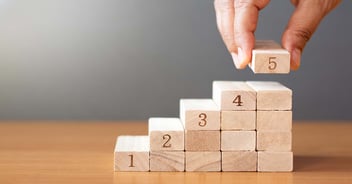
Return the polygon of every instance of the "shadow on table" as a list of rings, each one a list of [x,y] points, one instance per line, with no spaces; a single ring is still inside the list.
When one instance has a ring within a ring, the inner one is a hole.
[[[343,157],[323,156],[295,156],[294,159],[294,171],[301,172],[322,172],[320,171],[327,172],[340,172],[342,171],[347,172],[351,172],[352,170],[352,157]]]

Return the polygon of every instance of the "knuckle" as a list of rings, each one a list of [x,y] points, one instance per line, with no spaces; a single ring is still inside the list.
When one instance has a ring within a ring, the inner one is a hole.
[[[303,28],[295,30],[294,29],[293,34],[297,37],[298,37],[302,39],[306,42],[308,42],[312,36],[313,32],[310,30],[306,28]]]

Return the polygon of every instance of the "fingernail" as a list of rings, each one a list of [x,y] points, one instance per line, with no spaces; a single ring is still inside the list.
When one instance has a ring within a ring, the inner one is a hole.
[[[301,55],[301,51],[299,49],[295,48],[292,53],[292,61],[295,67],[292,69],[296,70],[298,69],[300,65]]]
[[[243,62],[244,58],[244,54],[241,48],[239,46],[238,48],[238,68],[240,68]]]
[[[239,69],[240,64],[238,58],[238,54],[234,53],[231,53],[232,58],[236,68]]]

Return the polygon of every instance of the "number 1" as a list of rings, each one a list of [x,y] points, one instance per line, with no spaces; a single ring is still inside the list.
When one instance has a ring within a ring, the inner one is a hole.
[[[129,167],[135,167],[133,163],[133,154],[131,154],[127,156],[130,156],[130,163]]]

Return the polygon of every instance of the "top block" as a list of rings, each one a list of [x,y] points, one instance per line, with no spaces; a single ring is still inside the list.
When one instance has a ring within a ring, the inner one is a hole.
[[[223,110],[233,111],[234,110],[256,110],[256,92],[249,85],[244,82],[230,81],[214,81],[213,84],[213,99],[218,106],[220,106],[220,109]]]
[[[257,110],[270,111],[274,110],[278,110],[283,111],[292,109],[292,90],[288,88],[277,82],[261,81],[250,81],[246,83],[253,88],[257,93]]]
[[[185,130],[220,130],[220,109],[212,99],[181,99],[180,102],[180,118],[182,122],[184,125]]]
[[[286,50],[282,48],[279,44],[274,41],[270,40],[257,40],[255,44],[255,46],[252,52],[252,60],[250,64],[249,65],[251,69],[252,69],[254,73],[267,73],[286,74],[290,72],[290,53]]]

